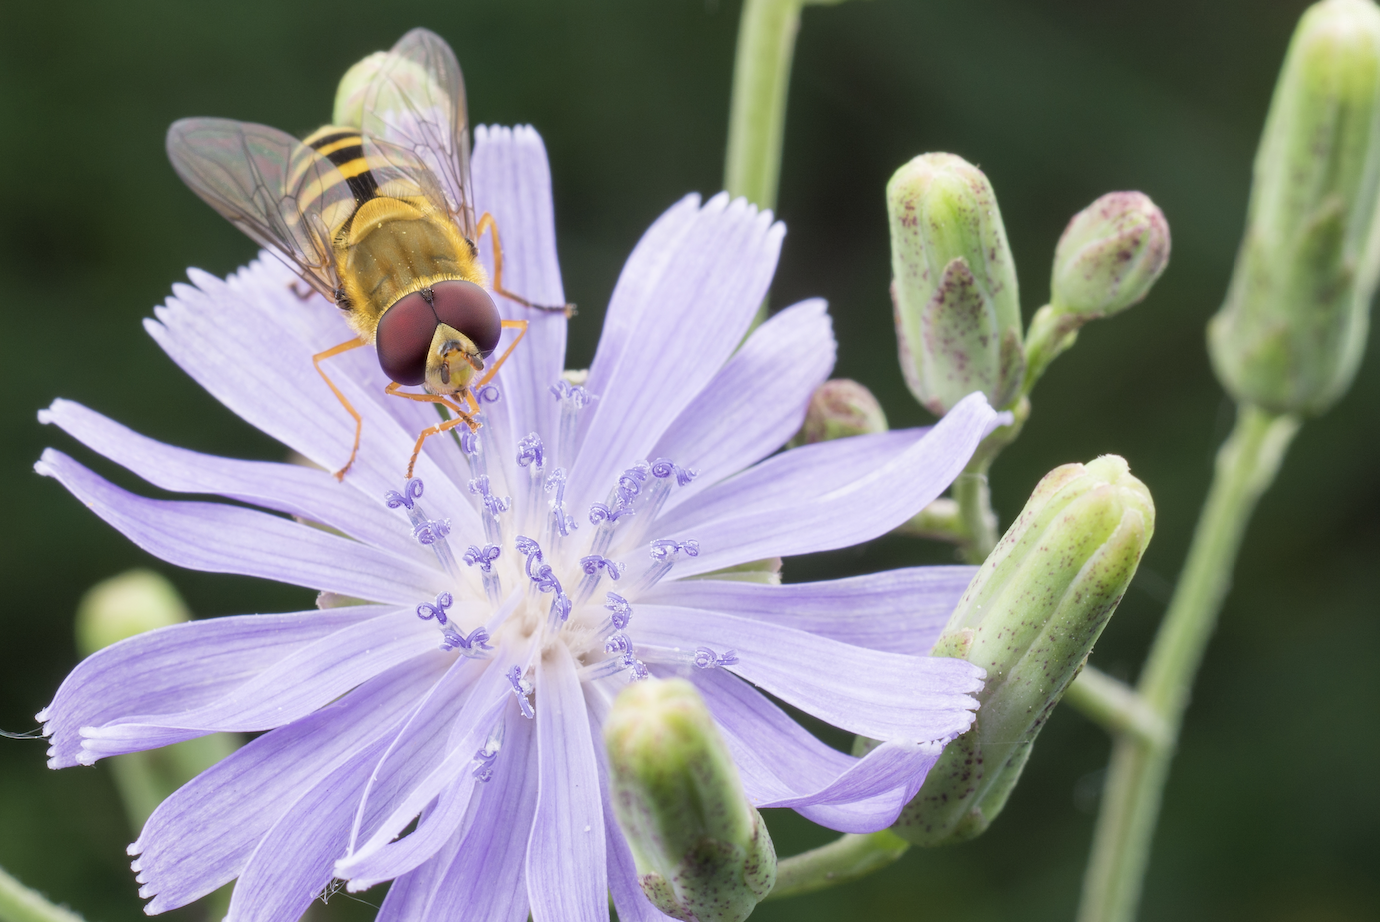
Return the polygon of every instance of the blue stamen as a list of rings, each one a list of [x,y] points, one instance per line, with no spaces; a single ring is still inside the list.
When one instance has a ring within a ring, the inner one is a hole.
[[[488,782],[493,776],[493,765],[501,749],[503,737],[503,725],[500,721],[491,732],[485,746],[476,752],[474,759],[476,766],[471,774],[480,782]]]
[[[550,391],[558,400],[560,407],[560,419],[554,456],[557,466],[568,468],[574,459],[579,411],[595,399],[584,387],[573,385],[563,379],[550,387]]]
[[[674,475],[679,486],[686,486],[698,476],[698,470],[681,468],[668,458],[660,458],[652,462],[651,469],[654,476],[664,479]]]
[[[579,528],[573,517],[567,514],[564,503],[564,495],[567,477],[565,468],[558,467],[547,475],[544,485],[545,492],[554,494],[550,502],[551,520],[553,531],[553,541],[556,533],[563,537],[569,536],[571,532]]]
[[[483,549],[470,545],[463,556],[465,563],[470,566],[478,565],[485,573],[490,572],[494,561],[501,555],[501,548],[495,545],[485,545]]]
[[[483,504],[491,515],[496,516],[500,513],[507,511],[511,504],[511,497],[499,497],[492,493],[488,475],[469,480],[468,486],[469,492],[481,496]]]
[[[523,716],[530,720],[534,718],[535,712],[527,696],[533,691],[532,684],[522,677],[522,669],[515,665],[505,674],[509,681],[513,692],[518,700]]]
[[[417,501],[424,491],[423,481],[418,477],[408,480],[402,492],[390,490],[384,493],[385,504],[391,509],[404,508],[413,528],[413,536],[422,545],[430,547],[447,573],[458,579],[461,574],[446,538],[450,530],[449,519],[439,520],[430,519]]]
[[[607,504],[597,502],[592,504],[589,516],[590,523],[597,525],[604,521],[615,522],[624,515],[633,515],[636,511],[626,508],[610,508]]]
[[[485,628],[481,626],[466,635],[462,635],[458,632],[451,630],[446,631],[446,639],[442,646],[443,650],[461,650],[464,656],[472,658],[480,658],[484,652],[493,650],[487,642],[491,637]]]
[[[419,604],[416,608],[417,615],[423,620],[430,620],[434,617],[441,626],[448,623],[446,611],[453,603],[453,596],[448,592],[442,592],[436,596],[434,604],[425,602]]]
[[[542,441],[537,433],[533,432],[519,442],[517,461],[520,467],[534,466],[536,468],[542,468],[544,461],[544,454]]]
[[[613,592],[608,592],[606,597],[608,601],[604,607],[612,613],[609,621],[615,629],[620,631],[627,627],[632,615],[632,608],[625,598]]]
[[[428,519],[414,526],[413,535],[423,545],[430,546],[447,537],[450,532],[450,519],[432,520]]]
[[[691,661],[695,667],[701,669],[709,669],[738,663],[738,657],[735,650],[730,649],[721,654],[717,654],[711,648],[701,646],[697,648]]]
[[[583,570],[587,575],[595,575],[602,567],[612,580],[618,580],[625,568],[624,564],[618,563],[598,555],[592,555],[581,558],[580,563]]]
[[[582,409],[595,399],[583,386],[570,384],[567,380],[562,379],[549,387],[550,392],[560,401],[568,401],[577,409]]]
[[[501,398],[501,392],[498,386],[493,384],[487,384],[485,386],[472,390],[477,403],[497,403]]]
[[[413,509],[415,500],[422,495],[424,487],[421,478],[414,478],[407,481],[402,492],[390,490],[385,492],[385,500],[388,507],[393,508],[405,507],[409,510]]]
[[[682,551],[693,558],[699,555],[699,546],[697,541],[690,539],[682,542],[671,539],[659,539],[651,542],[650,551],[652,558],[659,561],[674,557]]]

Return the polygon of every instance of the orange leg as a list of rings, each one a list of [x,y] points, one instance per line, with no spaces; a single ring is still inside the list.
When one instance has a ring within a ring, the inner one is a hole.
[[[504,352],[499,359],[488,368],[486,373],[481,379],[469,386],[476,389],[488,384],[511,354],[524,336],[528,326],[528,320],[505,320],[501,322],[502,328],[511,328],[519,331],[517,336]],[[467,391],[466,395],[473,404],[475,400]],[[477,402],[474,406],[474,412],[478,411]]]
[[[419,394],[401,391],[398,382],[391,382],[385,389],[386,394],[393,396],[416,401],[433,403],[443,405],[448,409],[462,415],[466,412],[452,401],[443,396],[427,393]]]
[[[470,408],[468,412],[456,408],[460,415],[424,430],[420,433],[411,456],[406,473],[406,478],[411,479],[416,462],[427,438],[455,428],[462,424],[468,425],[472,431],[478,430],[479,425],[473,417],[478,413],[478,405],[472,394],[467,390],[462,393]],[[439,399],[435,402],[443,403],[448,406],[454,406],[448,402]],[[394,396],[416,396],[398,393],[394,392]]]
[[[531,309],[552,312],[561,311],[568,318],[574,315],[576,307],[572,304],[553,306],[535,304],[520,296],[505,289],[502,284],[502,248],[498,229],[492,215],[486,212],[479,220],[476,231],[476,244],[486,231],[491,232],[493,239],[493,261],[494,269],[493,288],[494,292]]]
[[[345,465],[333,475],[338,481],[342,481],[345,474],[352,465],[358,451],[362,428],[362,418],[348,400],[321,367],[321,361],[367,344],[365,340],[356,338],[314,355],[313,362],[318,372],[340,402],[355,421],[355,431],[352,451]]]

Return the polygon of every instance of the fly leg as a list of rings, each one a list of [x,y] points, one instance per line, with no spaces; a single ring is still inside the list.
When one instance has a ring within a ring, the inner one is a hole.
[[[476,231],[476,244],[486,231],[492,233],[493,243],[493,264],[494,268],[493,287],[494,292],[528,308],[548,312],[563,312],[568,319],[576,313],[575,305],[569,303],[557,306],[536,304],[504,288],[502,282],[503,265],[502,248],[498,229],[492,215],[486,212],[479,220]]]
[[[352,465],[358,451],[362,429],[362,418],[348,400],[321,367],[321,361],[367,344],[365,340],[356,338],[330,348],[313,356],[313,362],[316,369],[336,397],[355,421],[355,430],[353,444],[349,458],[344,466],[333,474],[338,481],[343,481],[343,477]]]
[[[529,322],[525,320],[502,320],[501,327],[507,329],[518,329],[518,334],[496,362],[489,367],[483,377],[470,387],[476,390],[489,383],[512,353],[525,334]],[[465,395],[473,406],[474,412],[478,412],[478,408],[471,393],[468,389]]]
[[[467,389],[463,395],[471,408],[468,412],[457,409],[460,415],[424,430],[419,435],[406,472],[406,478],[411,480],[416,462],[427,438],[453,429],[462,424],[468,425],[472,432],[478,430],[480,424],[473,418],[478,412],[478,406],[472,394]],[[416,395],[408,395],[394,392],[394,396],[411,396],[415,399],[421,399]],[[448,401],[438,400],[436,402],[451,406],[455,406]]]

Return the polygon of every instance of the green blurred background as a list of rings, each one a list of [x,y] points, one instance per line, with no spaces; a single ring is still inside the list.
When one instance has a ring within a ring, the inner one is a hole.
[[[607,298],[624,258],[650,220],[687,191],[719,190],[738,5],[735,1],[338,3],[7,4],[0,28],[0,221],[3,567],[0,649],[0,728],[24,732],[75,661],[71,620],[77,598],[93,582],[139,564],[170,575],[200,616],[308,608],[312,592],[244,579],[177,571],[143,554],[30,467],[46,444],[61,446],[125,485],[152,492],[34,419],[56,395],[77,399],[149,435],[204,451],[276,459],[284,452],[203,394],[155,347],[138,323],[192,264],[222,274],[251,258],[255,248],[180,185],[162,154],[165,126],[183,115],[223,115],[306,132],[327,118],[335,82],[349,64],[421,24],[448,38],[465,68],[474,123],[532,123],[545,136],[554,175],[557,225],[567,296],[582,306],[571,330],[571,368],[590,361]],[[1089,329],[1039,386],[1027,432],[994,468],[995,503],[1008,520],[1043,473],[1061,463],[1119,452],[1155,493],[1159,528],[1138,577],[1092,659],[1106,671],[1132,679],[1166,603],[1232,411],[1208,369],[1203,328],[1225,290],[1242,224],[1255,142],[1300,0],[1164,0],[1156,4],[1086,0],[878,0],[805,10],[793,74],[779,212],[790,228],[771,300],[777,307],[812,294],[828,297],[840,343],[838,371],[872,387],[896,426],[926,421],[901,383],[890,317],[884,183],[894,168],[921,151],[951,150],[982,166],[996,187],[1023,282],[1026,318],[1045,301],[1052,248],[1068,217],[1105,190],[1141,188],[1165,209],[1174,234],[1172,265],[1145,304]],[[1380,357],[1371,352],[1351,393],[1325,418],[1308,424],[1257,515],[1189,713],[1146,885],[1144,920],[1374,920],[1380,896],[1376,743],[1380,510],[1376,481]],[[1060,708],[1049,725],[1004,816],[983,838],[958,848],[913,852],[874,878],[806,899],[763,905],[754,919],[1069,919],[1074,911],[1109,740],[1079,715]],[[106,767],[48,772],[41,743],[0,740],[0,865],[97,921],[142,917],[124,848],[131,839]],[[852,551],[786,563],[795,580],[952,558],[944,548],[892,537]],[[788,814],[768,817],[783,855],[826,840],[830,835]],[[372,909],[339,893],[316,919],[370,918]]]

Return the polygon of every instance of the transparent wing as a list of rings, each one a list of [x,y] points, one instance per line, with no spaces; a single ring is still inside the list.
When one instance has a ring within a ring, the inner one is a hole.
[[[364,93],[362,134],[379,142],[382,155],[393,162],[389,149],[401,149],[428,167],[444,193],[447,210],[466,236],[473,240],[475,224],[469,167],[469,135],[463,79],[456,57],[443,39],[427,29],[412,29],[396,43]]]
[[[295,268],[306,282],[330,299],[337,288],[330,240],[331,231],[351,215],[355,202],[344,176],[329,161],[288,134],[268,126],[213,118],[178,120],[168,130],[166,149],[176,172],[193,191],[251,238]]]

